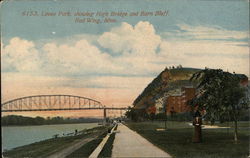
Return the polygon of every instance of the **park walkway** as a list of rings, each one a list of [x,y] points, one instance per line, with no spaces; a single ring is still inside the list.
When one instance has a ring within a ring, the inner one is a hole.
[[[120,124],[119,123],[117,131],[120,131],[116,133],[112,151],[112,157],[171,157],[170,155],[162,150],[155,146],[151,143],[141,136],[124,125]]]

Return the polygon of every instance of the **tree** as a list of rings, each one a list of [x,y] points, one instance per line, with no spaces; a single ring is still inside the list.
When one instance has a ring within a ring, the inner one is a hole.
[[[205,117],[211,121],[216,120],[224,121],[229,119],[234,121],[234,126],[235,128],[234,133],[234,137],[235,143],[238,139],[238,133],[237,122],[241,112],[244,109],[248,107],[249,101],[247,97],[246,88],[240,85],[240,76],[234,73],[224,72],[220,69],[210,69],[206,68],[206,69],[198,72],[193,75],[190,80],[198,83],[197,85],[198,95],[189,103],[193,106],[197,106],[199,110],[205,110]]]
[[[128,109],[125,114],[125,116],[133,121],[138,121],[147,119],[146,120],[150,119],[149,118],[149,116],[145,110],[146,109],[136,109],[133,107],[128,107]]]
[[[138,117],[136,112],[135,109],[129,106],[128,109],[128,111],[126,111],[125,116],[130,119],[134,121],[137,121]]]
[[[182,68],[182,65],[181,64],[177,66],[178,69]]]
[[[156,117],[155,113],[150,113],[149,116],[150,120],[154,121],[155,119],[155,115]]]

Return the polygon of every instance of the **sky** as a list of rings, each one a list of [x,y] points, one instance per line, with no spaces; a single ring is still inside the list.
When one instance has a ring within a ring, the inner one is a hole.
[[[75,0],[70,1],[64,0],[27,0],[23,1],[7,0],[1,3],[1,48],[2,102],[25,96],[44,94],[68,94],[92,98],[107,106],[115,106],[119,107],[130,106],[134,100],[142,91],[165,67],[181,65],[185,67],[204,68],[220,68],[226,71],[246,74],[249,77],[249,1],[245,0],[215,1],[191,0],[187,1],[179,0],[125,0],[85,0],[81,1]],[[100,19],[102,23],[83,23],[75,22],[74,12],[100,12],[104,13],[119,12],[154,12],[158,11],[167,12],[166,16],[110,16],[105,18],[115,19],[117,22],[103,23],[104,18],[94,16],[88,18]],[[53,116],[57,115],[68,116],[100,116],[103,112],[79,112],[58,113],[60,112],[21,113],[19,114],[33,116],[40,115]],[[58,12],[70,12],[71,16],[59,16]],[[56,16],[41,16],[49,12],[56,13]],[[24,16],[32,12],[37,12],[38,16]]]

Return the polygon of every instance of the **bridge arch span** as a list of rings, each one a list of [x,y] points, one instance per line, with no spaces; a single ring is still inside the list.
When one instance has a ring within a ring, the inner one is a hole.
[[[41,95],[27,96],[7,101],[2,104],[1,105],[1,111],[4,112],[9,112],[36,111],[42,111],[69,110],[73,110],[94,109],[102,109],[106,107],[99,102],[99,101],[89,98],[80,96],[72,95],[58,94],[56,95]]]

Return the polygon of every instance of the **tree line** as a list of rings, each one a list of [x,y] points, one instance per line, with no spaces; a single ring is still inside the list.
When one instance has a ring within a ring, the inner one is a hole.
[[[45,118],[37,116],[38,117],[32,118],[33,117],[28,117],[17,115],[10,115],[6,116],[3,116],[1,119],[1,124],[2,126],[19,125],[41,125],[58,124],[63,124],[80,123],[93,123],[101,121],[103,119],[95,118],[82,118],[84,117],[78,118],[65,118],[57,116],[58,117],[49,117]]]

